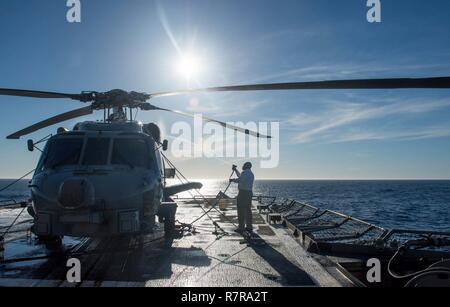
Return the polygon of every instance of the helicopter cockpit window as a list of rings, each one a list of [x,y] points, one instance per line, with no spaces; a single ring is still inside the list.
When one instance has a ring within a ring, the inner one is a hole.
[[[60,139],[55,139],[50,142],[48,148],[43,164],[43,169],[50,169],[62,166],[73,165],[78,164],[83,144],[83,139],[79,138],[58,138]]]
[[[110,138],[89,138],[86,143],[86,147],[82,164],[85,165],[106,165],[107,163],[109,150]]]
[[[126,165],[132,167],[150,168],[150,164],[151,158],[149,152],[149,148],[147,142],[143,139],[119,139],[114,139],[111,164],[116,165]]]

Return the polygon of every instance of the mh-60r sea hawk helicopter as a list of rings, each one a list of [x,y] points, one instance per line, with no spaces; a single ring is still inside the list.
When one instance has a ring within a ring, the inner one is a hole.
[[[450,88],[450,76],[441,78],[341,80],[230,86],[150,94],[115,90],[107,92],[83,92],[79,94],[71,94],[11,89],[0,89],[0,95],[50,99],[61,98],[77,100],[91,105],[47,119],[10,135],[7,139],[16,139],[46,127],[75,118],[91,114],[96,110],[103,110],[103,121],[78,123],[71,131],[60,127],[56,134],[48,138],[30,185],[32,197],[32,208],[28,211],[34,218],[33,232],[42,239],[58,240],[63,236],[95,237],[100,236],[129,235],[151,232],[155,225],[156,216],[164,223],[166,233],[170,234],[175,225],[176,205],[170,197],[180,192],[201,188],[201,183],[192,183],[175,186],[166,186],[166,179],[170,172],[166,172],[161,150],[166,150],[168,145],[167,141],[161,141],[159,128],[154,124],[142,124],[133,119],[133,109],[148,111],[166,111],[193,118],[193,114],[161,108],[153,105],[147,101],[153,98],[202,92],[263,91],[280,90],[327,90],[350,89],[379,89]],[[205,121],[218,123],[224,127],[259,138],[270,138],[270,137],[216,120],[204,117]],[[28,146],[29,150],[34,150],[36,143],[29,139]]]

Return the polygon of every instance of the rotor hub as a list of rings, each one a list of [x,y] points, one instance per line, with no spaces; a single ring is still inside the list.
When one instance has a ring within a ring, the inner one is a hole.
[[[93,101],[92,107],[95,109],[116,108],[121,107],[138,108],[149,99],[151,98],[149,94],[134,92],[135,91],[129,92],[120,89],[116,89],[103,93],[91,93]]]

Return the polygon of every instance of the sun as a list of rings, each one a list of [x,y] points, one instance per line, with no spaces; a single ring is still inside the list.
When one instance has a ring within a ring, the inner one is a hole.
[[[176,69],[178,73],[187,79],[190,80],[199,76],[199,75],[202,70],[202,63],[200,59],[196,56],[191,54],[187,54],[180,57],[179,61],[176,65]]]

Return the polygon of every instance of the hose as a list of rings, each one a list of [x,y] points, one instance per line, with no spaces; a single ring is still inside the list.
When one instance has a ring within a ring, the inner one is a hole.
[[[231,185],[231,180],[228,185],[224,191],[222,193],[219,198],[213,206],[202,215],[195,219],[194,221],[190,223],[192,225],[199,221],[201,219],[208,213],[212,211],[223,198],[223,197],[227,192],[229,188]],[[235,171],[233,169],[233,171],[229,178],[230,180],[233,176]]]
[[[197,189],[196,190],[196,191],[202,198],[206,203],[211,206],[211,209],[209,210],[208,211],[201,206],[200,207],[204,212],[203,216],[202,217],[206,215],[212,222],[215,227],[220,229],[223,231],[222,232],[226,233],[212,218],[209,214],[210,211],[215,210],[220,214],[234,226],[237,227],[237,225],[227,216],[222,212],[215,207],[218,204],[212,205],[206,197]],[[176,170],[176,173],[180,175],[186,182],[190,182],[189,181],[176,167],[164,154],[162,154],[163,158],[168,162],[168,164]],[[189,191],[187,192],[194,198],[193,194]],[[183,182],[178,175],[177,176],[177,177],[183,184]],[[223,197],[223,193],[219,199],[219,202]],[[230,182],[228,187],[228,189],[231,184]],[[230,179],[233,175],[233,173],[230,177]],[[234,174],[234,169],[233,172]]]
[[[389,261],[387,269],[390,275],[395,278],[398,279],[403,279],[412,278],[416,276],[437,270],[445,270],[450,271],[450,269],[445,267],[441,267],[437,266],[441,263],[448,261],[446,260],[441,260],[436,262],[425,269],[412,273],[404,275],[399,275],[392,270],[392,265],[394,261],[400,254],[400,253],[405,251],[407,246],[403,245],[405,246],[400,247],[396,252],[391,258]]]
[[[436,267],[436,270],[430,270],[422,273],[416,276],[409,281],[405,286],[405,288],[408,288],[414,286],[413,284],[421,278],[425,277],[429,275],[446,274],[448,277],[450,274],[450,269],[437,269]]]

